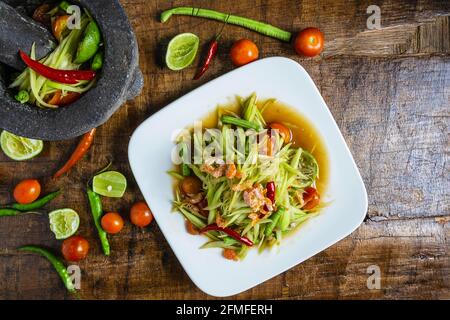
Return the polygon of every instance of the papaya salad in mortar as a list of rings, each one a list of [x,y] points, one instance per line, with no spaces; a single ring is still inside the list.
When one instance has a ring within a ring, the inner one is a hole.
[[[38,6],[33,15],[33,19],[48,27],[52,32],[57,42],[55,49],[48,56],[36,61],[36,52],[34,44],[29,53],[21,51],[19,53],[22,60],[27,66],[12,82],[9,87],[16,92],[15,99],[22,103],[29,103],[42,108],[56,108],[68,105],[79,99],[81,95],[91,89],[95,83],[96,74],[103,66],[103,54],[100,29],[95,21],[87,11],[66,1],[51,5],[47,3]]]
[[[259,103],[255,94],[244,100],[239,98],[237,107],[218,108],[217,112],[207,121],[202,122],[208,129],[197,126],[185,130],[177,137],[173,160],[180,165],[168,173],[176,179],[174,209],[182,214],[186,220],[186,231],[193,235],[204,234],[210,239],[201,248],[222,248],[224,257],[231,260],[243,259],[250,248],[257,247],[260,251],[279,243],[307,220],[317,214],[324,205],[320,195],[324,190],[327,170],[325,156],[326,152],[318,134],[307,122],[289,109],[272,99]]]

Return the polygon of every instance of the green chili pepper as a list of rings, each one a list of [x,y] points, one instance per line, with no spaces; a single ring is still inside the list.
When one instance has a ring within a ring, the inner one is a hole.
[[[9,209],[13,209],[17,210],[21,212],[27,212],[31,210],[35,210],[41,208],[54,199],[62,192],[59,190],[54,192],[53,192],[29,204],[19,204],[17,203],[5,206],[2,208]]]
[[[63,282],[67,290],[71,293],[75,293],[76,291],[73,283],[62,260],[57,257],[52,253],[46,249],[38,246],[30,245],[28,246],[22,246],[17,250],[30,252],[38,254],[46,258],[53,266],[59,275]]]
[[[103,51],[98,51],[95,55],[92,60],[91,67],[92,70],[97,71],[101,69],[103,65],[103,61],[104,57]]]
[[[20,90],[15,96],[15,99],[19,102],[23,104],[29,101],[29,95],[28,91],[24,90]]]
[[[78,64],[81,64],[91,59],[95,55],[98,50],[101,40],[101,36],[99,28],[96,22],[92,20],[87,26],[84,32],[84,36],[82,40],[79,44],[77,49],[75,61],[74,62]]]
[[[9,208],[4,208],[0,209],[0,217],[7,216],[14,216],[23,213],[21,211]]]
[[[282,214],[284,214],[285,210],[283,207],[280,207],[272,216],[271,218],[272,222],[266,227],[265,232],[265,236],[267,237],[271,235],[273,231],[273,230],[278,223],[279,220]]]
[[[260,126],[256,123],[242,119],[237,118],[232,116],[222,116],[221,121],[223,122],[222,123],[235,125],[244,128],[249,129],[253,129],[257,131],[261,130],[260,129]]]
[[[110,256],[110,246],[109,242],[107,238],[107,234],[101,226],[100,220],[103,212],[101,200],[100,196],[96,193],[90,188],[88,188],[87,193],[89,201],[92,214],[96,228],[97,228],[103,251],[106,256]]]

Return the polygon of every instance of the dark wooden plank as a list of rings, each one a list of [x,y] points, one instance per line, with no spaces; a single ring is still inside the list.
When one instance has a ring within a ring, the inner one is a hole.
[[[17,181],[31,176],[41,178],[47,192],[63,186],[65,193],[50,208],[71,207],[80,212],[81,222],[80,232],[90,240],[92,249],[89,258],[79,264],[83,272],[81,295],[87,298],[118,299],[211,299],[193,285],[179,264],[155,223],[145,231],[134,229],[128,221],[122,233],[112,238],[112,255],[109,259],[102,256],[89,212],[84,186],[91,175],[110,161],[129,178],[130,188],[123,199],[105,201],[105,208],[118,210],[126,215],[130,205],[141,196],[130,171],[127,158],[127,144],[132,131],[147,117],[174,99],[233,68],[228,58],[228,52],[233,40],[242,37],[252,38],[260,46],[261,57],[280,55],[289,57],[301,63],[314,79],[336,120],[352,152],[366,184],[369,196],[369,219],[349,237],[291,270],[233,298],[289,299],[310,298],[445,298],[450,299],[449,192],[449,113],[450,91],[449,23],[450,5],[448,1],[383,1],[381,6],[382,30],[366,29],[366,9],[372,1],[205,1],[195,1],[195,5],[253,17],[293,31],[311,25],[320,27],[325,33],[327,44],[322,57],[311,59],[297,57],[289,45],[233,26],[227,26],[221,42],[218,58],[202,80],[193,83],[194,67],[178,72],[171,72],[161,65],[161,55],[168,40],[180,32],[196,32],[205,44],[220,27],[220,23],[188,17],[174,17],[165,25],[158,23],[158,13],[168,7],[192,4],[182,0],[170,1],[122,0],[136,32],[140,47],[141,66],[145,77],[144,91],[138,98],[126,104],[99,130],[94,146],[89,155],[70,174],[55,182],[48,178],[65,159],[76,144],[76,140],[49,143],[40,157],[24,163],[12,162],[0,153],[0,203],[12,201],[10,191]],[[42,244],[58,250],[61,243],[53,238],[44,215],[0,219],[0,299],[69,298],[47,262],[34,256],[17,253],[13,248],[28,243]],[[381,271],[381,290],[367,289],[367,267],[378,265]]]

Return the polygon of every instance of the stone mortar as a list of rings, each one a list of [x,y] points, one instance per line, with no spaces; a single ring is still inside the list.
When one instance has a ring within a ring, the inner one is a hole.
[[[106,122],[113,113],[127,100],[133,99],[141,92],[143,85],[143,78],[138,62],[138,48],[136,38],[124,10],[118,0],[81,0],[72,2],[78,3],[89,11],[97,22],[101,30],[105,47],[104,65],[98,77],[96,85],[78,100],[69,106],[56,109],[42,109],[31,105],[18,103],[7,89],[7,84],[5,80],[0,78],[0,128],[21,136],[45,140],[63,140],[78,136]],[[24,5],[28,0],[23,0]]]

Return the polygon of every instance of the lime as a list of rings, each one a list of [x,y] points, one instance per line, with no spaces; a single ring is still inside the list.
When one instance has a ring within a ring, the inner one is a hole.
[[[50,227],[51,231],[56,235],[56,239],[65,239],[73,235],[78,229],[80,221],[79,217],[76,211],[72,209],[68,208],[63,208],[65,209],[60,209],[53,211],[49,213]]]
[[[115,171],[107,171],[96,175],[93,179],[93,190],[94,192],[103,196],[110,197],[118,198],[122,197],[126,189],[127,185],[127,181],[124,175],[119,172]]]
[[[166,63],[169,69],[174,70],[174,71],[183,69],[189,66],[194,60],[196,56],[199,46],[199,37],[194,34],[190,33],[183,33],[176,36],[169,42],[166,54]]]
[[[1,148],[5,154],[9,157],[14,160],[19,161],[30,159],[34,157],[40,153],[43,149],[43,141],[34,139],[30,139],[18,136],[3,130],[0,136],[0,142]]]
[[[92,58],[96,53],[99,47],[101,39],[101,36],[99,28],[95,21],[90,21],[86,28],[84,32],[84,37],[77,48],[76,57],[74,62],[78,64],[82,64]]]

